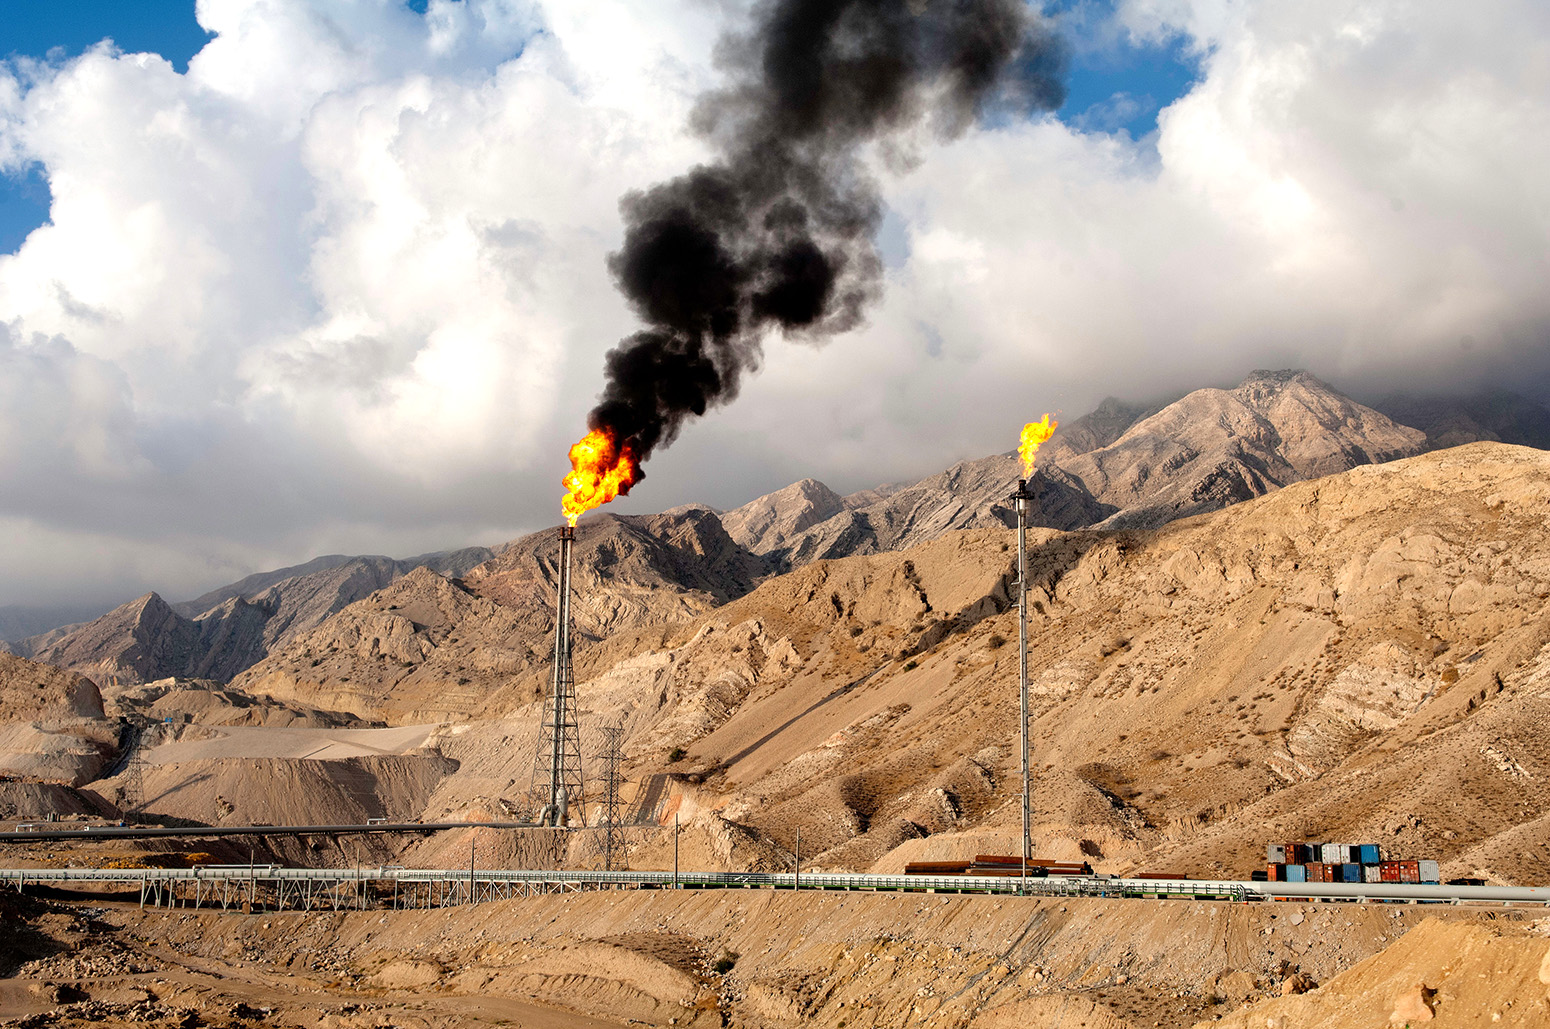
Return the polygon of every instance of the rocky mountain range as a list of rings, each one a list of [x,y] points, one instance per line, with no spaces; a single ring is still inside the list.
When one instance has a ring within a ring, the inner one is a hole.
[[[1156,525],[1258,496],[1289,483],[1422,452],[1426,436],[1346,397],[1306,372],[1256,372],[1233,390],[1200,389],[1153,412],[1111,400],[1059,430],[1042,452],[1031,489],[1036,496],[1034,524],[1059,529]],[[810,480],[728,513],[724,519],[735,539],[786,569],[815,560],[904,549],[954,530],[1011,525],[1016,519],[1006,499],[1021,471],[1015,454],[1008,453],[966,462],[868,503],[845,503],[820,521],[823,501],[834,507],[833,492]]]
[[[1232,389],[1200,389],[1167,404],[1148,407],[1111,400],[1063,425],[1043,450],[1030,488],[1035,497],[1033,524],[1062,530],[1154,527],[1250,499],[1293,483],[1476,438],[1550,442],[1550,412],[1508,393],[1461,401],[1389,396],[1386,407],[1431,427],[1423,432],[1357,402],[1303,371],[1259,372]],[[14,652],[92,676],[142,683],[174,676],[230,681],[248,671],[285,696],[336,699],[348,710],[382,713],[370,691],[389,688],[396,677],[355,670],[352,688],[338,693],[314,669],[338,669],[311,634],[328,620],[420,567],[453,581],[420,600],[438,610],[448,589],[518,612],[501,645],[475,665],[503,675],[542,664],[554,581],[552,536],[538,532],[493,550],[476,548],[403,560],[333,555],[252,577],[173,606],[151,593],[84,625],[69,626],[12,644]],[[816,480],[805,479],[728,512],[695,506],[655,516],[590,517],[577,549],[577,582],[587,603],[578,608],[578,632],[602,638],[709,609],[745,594],[764,578],[822,560],[905,550],[954,531],[1014,525],[1008,495],[1020,472],[1015,455],[1008,453],[967,461],[914,483],[887,485],[842,496]],[[436,619],[406,630],[424,636]],[[447,708],[470,711],[471,698]]]
[[[1550,614],[1550,452],[1493,441],[1449,447],[1297,374],[1260,374],[1233,390],[1200,391],[1152,411],[1107,404],[1047,447],[1034,483],[1045,522],[1029,532],[1032,841],[1036,856],[1091,863],[1097,871],[1242,879],[1264,864],[1264,843],[1304,839],[1379,843],[1389,858],[1435,858],[1444,877],[1533,886],[1550,881]],[[906,863],[1016,852],[1021,840],[1015,540],[1003,500],[1017,469],[1001,454],[908,485],[843,496],[810,479],[725,514],[695,505],[641,518],[596,513],[579,524],[575,549],[576,681],[588,799],[571,814],[596,819],[601,727],[622,728],[627,862],[643,869],[782,870],[899,872]],[[192,908],[173,918],[116,907],[227,972],[243,954],[266,991],[298,950],[298,926],[332,924],[369,995],[462,1002],[494,993],[643,1023],[852,1026],[920,1021],[924,1003],[996,978],[1005,1004],[942,1008],[930,1025],[1344,1026],[1356,1005],[1377,1025],[1433,1016],[1449,1025],[1537,1010],[1547,978],[1543,927],[1518,911],[1388,905],[1243,904],[871,894],[633,891],[515,899],[491,905],[358,912],[242,920]],[[369,568],[333,561],[216,596],[193,618],[151,596],[49,643],[102,677],[0,655],[0,818],[121,818],[230,825],[523,818],[528,813],[551,650],[558,546],[548,530],[522,538],[471,566]],[[256,855],[218,841],[3,842],[13,865],[257,862],[325,866],[584,868],[602,863],[596,832],[474,828],[428,837],[252,838]],[[270,590],[292,595],[246,632],[265,652],[228,682],[180,677],[131,681],[220,653],[211,633]],[[291,980],[309,1010],[345,967],[307,960]],[[720,967],[721,990],[700,1009],[683,970]],[[38,964],[30,982],[81,981]]]
[[[85,674],[103,682],[113,679],[139,683],[177,676],[225,681],[347,606],[417,568],[428,568],[449,576],[459,576],[495,555],[486,548],[469,548],[403,560],[380,557],[323,557],[301,566],[255,575],[189,602],[171,606],[153,591],[85,624],[67,626],[15,642],[10,648],[20,655]]]
[[[1163,869],[1210,875],[1245,874],[1269,837],[1378,840],[1393,853],[1438,857],[1448,873],[1512,882],[1543,881],[1550,756],[1540,725],[1550,714],[1550,552],[1545,547],[1550,454],[1484,442],[1326,476],[1162,527],[1030,532],[1031,642],[1036,839],[1048,856],[1091,859],[1104,870]],[[667,812],[761,842],[741,850],[757,863],[792,847],[798,830],[814,867],[895,870],[908,860],[944,860],[1006,846],[1015,826],[1016,734],[1007,692],[1016,672],[1013,537],[1003,528],[953,531],[907,549],[814,562],[784,574],[761,575],[709,510],[694,508],[639,521],[603,516],[582,524],[578,544],[576,676],[584,726],[622,724],[635,812],[648,820]],[[392,725],[424,735],[438,722],[430,765],[406,753],[369,774],[409,776],[425,817],[522,810],[548,665],[549,605],[515,602],[553,589],[553,553],[536,540],[455,581],[421,567],[313,627],[224,687],[181,683],[108,691],[116,710],[185,713],[203,740],[216,725]],[[119,796],[118,777],[89,782],[112,764],[116,729],[89,679],[14,658],[6,668],[20,716],[32,691],[60,698],[41,720],[8,723],[5,744],[20,771],[87,785],[82,806]],[[161,816],[207,818],[209,780],[228,798],[254,792],[215,743],[202,743],[204,757],[152,764]],[[741,595],[672,585],[684,561],[740,582]],[[304,819],[307,790],[300,785],[285,816]]]

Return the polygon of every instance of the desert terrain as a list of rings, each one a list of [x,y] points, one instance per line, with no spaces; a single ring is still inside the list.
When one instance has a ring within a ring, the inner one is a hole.
[[[1031,485],[1039,503],[1029,541],[1032,800],[1034,852],[1111,872],[1247,879],[1269,843],[1304,838],[1379,843],[1393,853],[1439,860],[1444,877],[1526,886],[1550,882],[1550,542],[1550,452],[1492,439],[1483,423],[1452,416],[1413,429],[1300,373],[1258,373],[1235,390],[1202,390],[1156,409],[1110,404],[1057,433]],[[741,891],[602,891],[415,911],[235,912],[145,908],[123,896],[31,891],[3,898],[10,934],[0,955],[0,1025],[552,1026],[1249,1026],[1550,1024],[1550,919],[1524,909]],[[808,479],[724,513],[697,505],[648,516],[589,515],[576,529],[575,664],[588,792],[572,821],[598,823],[601,727],[623,727],[627,862],[634,869],[670,869],[675,845],[684,868],[772,871],[811,870],[898,872],[910,861],[963,859],[1020,846],[1013,456],[995,454],[927,478],[842,496]],[[0,821],[137,819],[167,826],[526,820],[552,642],[557,543],[551,530],[503,544],[404,561],[329,558],[173,606],[152,593],[92,622],[17,641],[0,658]],[[425,834],[0,843],[0,866],[271,862],[299,866],[461,867],[475,851],[482,867],[600,867],[597,832],[478,828]]]

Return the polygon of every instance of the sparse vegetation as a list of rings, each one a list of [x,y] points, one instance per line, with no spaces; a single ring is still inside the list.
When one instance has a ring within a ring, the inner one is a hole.
[[[681,761],[687,754],[686,748],[680,746],[676,746],[670,750],[668,757],[669,763],[675,763]]]

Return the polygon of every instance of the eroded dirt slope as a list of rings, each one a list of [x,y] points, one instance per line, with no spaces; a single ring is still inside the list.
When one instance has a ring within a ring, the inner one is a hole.
[[[1550,716],[1547,515],[1550,467],[1543,452],[1481,443],[1294,486],[1252,502],[1148,532],[1036,533],[1031,557],[1035,802],[1042,843],[1097,858],[1100,867],[1248,874],[1270,838],[1372,839],[1408,855],[1441,857],[1449,873],[1542,882],[1550,746],[1538,728]],[[627,708],[638,779],[664,767],[664,750],[685,746],[688,760],[665,766],[678,790],[791,846],[796,828],[821,865],[865,868],[908,840],[948,832],[1003,831],[1015,826],[1015,621],[1008,607],[1012,533],[960,533],[908,552],[818,564],[779,578],[685,629],[665,648],[636,656],[582,686],[583,701],[599,712]]]

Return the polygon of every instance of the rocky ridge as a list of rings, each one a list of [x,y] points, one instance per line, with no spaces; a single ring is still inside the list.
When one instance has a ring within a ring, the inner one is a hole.
[[[552,533],[537,533],[514,542],[498,556],[455,582],[422,568],[348,608],[237,677],[233,685],[243,690],[395,722],[490,716],[541,694],[552,653],[553,602],[558,580],[558,546]],[[768,568],[762,560],[734,543],[709,508],[689,508],[648,517],[595,516],[579,527],[573,555],[573,627],[583,670],[635,646],[639,637],[701,615],[747,592]],[[607,639],[602,652],[585,644]]]
[[[381,557],[322,557],[302,566],[252,576],[189,602],[171,605],[153,591],[85,624],[67,626],[17,642],[12,649],[24,656],[84,673],[102,682],[113,680],[142,683],[175,676],[227,681],[268,654],[355,601],[371,594],[416,568],[430,568],[449,575],[461,574],[495,554],[486,548],[469,548],[404,560]]]
[[[1256,372],[1233,390],[1199,390],[1163,407],[1149,408],[1109,399],[1088,415],[1067,422],[1046,447],[1032,484],[1036,525],[1069,530],[1093,526],[1148,526],[1248,499],[1289,483],[1419,451],[1426,437],[1346,398],[1305,372]],[[507,545],[503,554],[476,548],[410,559],[322,557],[301,566],[261,573],[177,606],[149,594],[90,623],[23,640],[10,649],[95,676],[139,682],[174,676],[230,680],[268,655],[278,653],[325,619],[417,567],[482,584],[481,594],[514,608],[547,604],[553,580],[537,573],[535,554],[552,550],[552,537],[540,532]],[[663,533],[660,571],[646,587],[708,598],[718,604],[743,593],[759,577],[823,559],[902,550],[952,531],[1011,525],[1014,517],[1006,498],[1021,470],[1012,454],[967,461],[908,486],[884,486],[843,497],[808,479],[720,515],[695,507],[662,514],[644,530]],[[1509,436],[1533,435],[1536,414],[1550,426],[1550,414],[1519,398],[1493,395],[1468,408]],[[643,612],[643,592],[624,590],[628,572],[616,582],[613,623],[589,627],[599,633],[635,622]],[[622,560],[657,545],[641,538],[621,551]],[[1439,405],[1393,402],[1419,418]],[[586,580],[588,556],[580,556],[580,581]]]
[[[81,675],[0,653],[0,775],[79,785],[98,777],[116,750],[118,732],[105,718],[102,698],[95,684]]]
[[[1109,398],[1097,410],[1063,426],[1042,450],[1030,488],[1035,496],[1033,525],[1070,530],[1089,527],[1151,526],[1247,500],[1288,484],[1421,452],[1425,436],[1347,398],[1308,373],[1258,371],[1233,390],[1203,389],[1153,411]],[[951,531],[1012,525],[1016,521],[1007,498],[1021,472],[1019,460],[1010,453],[959,463],[949,470],[893,492],[876,502],[836,508],[834,492],[810,479],[755,501],[725,516],[747,534],[746,544],[785,570],[816,560],[905,549]],[[766,536],[742,527],[781,526]]]

